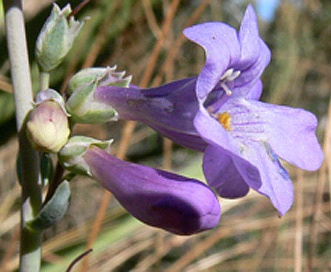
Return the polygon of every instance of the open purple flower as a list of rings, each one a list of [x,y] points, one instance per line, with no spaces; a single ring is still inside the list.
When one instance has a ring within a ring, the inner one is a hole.
[[[256,16],[252,6],[248,6],[240,28],[239,33],[232,27],[220,22],[199,24],[185,29],[184,34],[190,39],[203,47],[206,52],[206,62],[199,76],[179,80],[159,87],[144,89],[134,86],[123,87],[109,86],[100,86],[95,89],[93,99],[113,108],[118,114],[119,118],[144,122],[165,136],[182,145],[205,153],[203,167],[207,181],[211,187],[215,188],[220,196],[230,198],[243,197],[251,188],[268,197],[282,216],[293,204],[293,186],[287,173],[280,163],[282,159],[303,169],[312,171],[319,168],[323,159],[323,154],[315,135],[317,123],[315,116],[305,110],[273,105],[258,101],[262,92],[261,74],[270,60],[270,51],[259,36]],[[88,101],[93,104],[93,100]]]
[[[91,172],[91,176],[97,180],[107,189],[112,192],[118,201],[134,216],[145,223],[149,225],[164,229],[175,234],[186,235],[193,234],[216,227],[219,221],[220,215],[220,207],[219,202],[212,190],[202,182],[157,169],[127,162],[120,160],[101,149],[96,147],[91,147],[83,157]]]
[[[198,25],[185,29],[184,34],[190,39],[203,47],[206,52],[206,62],[197,80],[196,91],[199,102],[199,110],[194,119],[194,126],[204,140],[209,144],[205,151],[203,168],[208,183],[217,190],[220,196],[231,198],[243,197],[251,188],[268,197],[282,216],[291,206],[293,202],[293,186],[287,173],[280,163],[280,158],[303,169],[314,171],[319,168],[323,159],[323,154],[316,138],[315,133],[317,122],[315,116],[305,110],[273,105],[257,101],[261,95],[262,85],[259,78],[270,59],[270,51],[259,36],[256,16],[252,6],[248,6],[238,34],[231,26],[221,23],[207,23]]]

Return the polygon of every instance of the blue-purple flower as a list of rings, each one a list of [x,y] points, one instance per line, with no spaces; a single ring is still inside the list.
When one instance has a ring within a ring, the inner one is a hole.
[[[270,60],[270,51],[259,35],[256,15],[252,6],[248,6],[239,31],[226,24],[219,22],[199,24],[185,29],[184,34],[190,39],[203,47],[206,53],[206,62],[199,76],[179,80],[159,87],[143,89],[131,85],[126,88],[110,86],[100,86],[94,91],[93,99],[111,106],[117,113],[119,118],[144,122],[165,136],[182,145],[204,152],[203,167],[208,184],[216,190],[221,197],[234,198],[245,196],[251,188],[268,197],[281,215],[285,214],[293,202],[293,186],[287,172],[282,166],[280,160],[284,160],[303,169],[313,171],[319,168],[324,157],[315,134],[317,121],[314,115],[304,110],[269,104],[258,101],[262,92],[261,74]]]
[[[248,6],[238,34],[231,26],[221,23],[208,23],[197,25],[184,30],[184,34],[190,39],[203,47],[206,52],[206,62],[197,80],[196,91],[199,102],[199,109],[193,121],[195,127],[199,134],[208,144],[204,156],[203,166],[205,175],[209,185],[215,188],[220,196],[232,198],[244,196],[251,188],[270,198],[271,202],[282,216],[293,204],[293,187],[288,174],[281,164],[280,158],[303,169],[312,171],[319,168],[323,159],[323,154],[315,135],[317,121],[314,115],[304,110],[269,104],[257,101],[261,95],[262,85],[259,78],[270,59],[270,51],[259,36],[256,16],[252,6]]]
[[[106,150],[110,143],[99,141],[89,138],[76,136],[70,139],[68,143],[59,153],[59,159],[64,166],[74,172],[88,175],[95,179],[115,196],[122,206],[138,219],[151,226],[157,227],[179,235],[189,235],[201,232],[216,227],[219,221],[221,211],[219,202],[213,191],[206,185],[198,180],[186,178],[179,175],[145,166],[132,163],[121,160],[109,154]]]

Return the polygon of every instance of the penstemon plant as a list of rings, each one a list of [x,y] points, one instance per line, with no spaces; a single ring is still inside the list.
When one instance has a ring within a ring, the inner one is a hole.
[[[41,253],[41,239],[43,231],[61,219],[67,210],[70,200],[70,181],[74,175],[85,175],[94,179],[113,194],[122,206],[135,217],[146,224],[179,235],[190,235],[215,228],[220,220],[221,209],[217,195],[226,198],[243,198],[251,188],[269,199],[280,215],[284,215],[292,206],[294,195],[292,183],[280,160],[284,160],[300,168],[311,171],[318,170],[323,160],[323,154],[315,134],[317,123],[316,117],[306,110],[268,104],[259,101],[262,91],[261,74],[270,61],[270,51],[259,35],[256,15],[251,4],[247,7],[239,32],[227,24],[219,22],[208,22],[184,29],[184,36],[202,47],[206,53],[206,63],[199,74],[152,88],[141,88],[131,83],[132,77],[117,71],[115,67],[94,67],[81,70],[72,77],[63,95],[49,87],[52,71],[61,64],[74,43],[85,22],[75,20],[70,5],[60,8],[55,4],[37,39],[35,52],[40,74],[40,90],[34,99],[32,91],[21,0],[4,0],[8,46],[16,107],[16,116],[20,147],[18,162],[18,174],[22,189],[20,271],[40,271]],[[120,119],[141,121],[178,144],[204,153],[202,166],[208,185],[198,180],[150,167],[124,161],[112,156],[109,152],[112,140],[104,141],[79,135],[72,136],[71,131],[76,123],[103,123]],[[53,175],[53,163],[49,158],[49,154],[57,154],[58,164]],[[47,190],[46,198],[41,197],[43,190]]]

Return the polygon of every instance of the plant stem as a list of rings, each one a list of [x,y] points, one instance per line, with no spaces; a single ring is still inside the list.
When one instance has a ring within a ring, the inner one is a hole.
[[[4,0],[5,16],[6,27],[8,48],[11,67],[11,72],[16,110],[16,118],[19,141],[20,153],[19,176],[22,188],[21,226],[20,265],[20,272],[32,271],[36,272],[40,271],[41,253],[41,233],[37,232],[32,232],[25,227],[27,221],[31,220],[40,211],[42,195],[40,179],[39,160],[38,153],[34,150],[26,137],[25,128],[25,121],[28,114],[32,107],[33,96],[32,89],[29,66],[25,32],[24,19],[22,9],[22,4],[20,0]]]
[[[40,75],[40,91],[41,91],[45,90],[49,88],[50,74],[47,72],[41,72]]]

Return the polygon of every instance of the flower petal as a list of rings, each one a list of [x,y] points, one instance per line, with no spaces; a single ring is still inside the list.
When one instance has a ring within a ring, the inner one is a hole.
[[[240,27],[239,34],[239,38],[241,45],[241,60],[245,68],[245,64],[248,59],[248,63],[258,58],[259,52],[256,48],[259,48],[259,39],[260,41],[258,25],[256,14],[252,5],[250,4],[247,8]]]
[[[218,121],[209,114],[205,108],[201,105],[199,110],[194,119],[194,125],[196,129],[202,138],[208,143],[219,147],[232,153],[239,154],[239,149],[236,142],[226,130],[222,126]]]
[[[320,167],[324,157],[322,151],[315,134],[317,123],[316,116],[305,110],[269,104],[258,101],[241,98],[230,99],[222,106],[218,113],[227,112],[231,119],[231,132],[226,132],[220,128],[216,128],[217,120],[213,121],[204,121],[207,123],[212,124],[214,133],[209,132],[208,138],[208,142],[216,144],[238,155],[238,149],[236,148],[239,144],[248,145],[252,142],[264,141],[268,143],[274,151],[277,156],[298,167],[306,170],[313,171]],[[206,141],[207,137],[202,130],[197,129]],[[204,124],[205,131],[207,124]],[[237,144],[232,142],[237,140]],[[218,127],[223,127],[219,124]]]
[[[206,149],[204,154],[203,163],[203,168],[204,174],[209,185],[216,190],[218,194],[222,197],[227,198],[236,198],[245,196],[249,192],[249,187],[239,172],[234,162],[232,157],[223,150],[213,145],[209,145]]]
[[[215,119],[205,110],[201,108],[194,121],[197,129],[201,135],[212,147],[207,147],[206,152],[210,152],[213,147],[214,156],[219,156],[221,161],[225,161],[226,165],[231,167],[231,174],[235,173],[238,180],[234,182],[241,184],[243,180],[252,188],[269,198],[278,211],[282,215],[291,207],[293,200],[293,190],[291,182],[286,172],[281,166],[277,157],[277,150],[273,151],[271,146],[267,143],[269,126],[272,132],[272,127],[268,122],[268,113],[264,109],[251,107],[252,104],[262,103],[251,100],[250,102],[245,99],[229,99],[227,103],[220,109],[228,112],[232,119],[232,130],[228,131]],[[208,182],[213,186],[221,188],[223,182],[219,172],[212,172],[212,167],[220,167],[217,157],[213,160],[209,158],[212,154],[205,153],[209,156],[205,159],[204,166],[205,174]],[[229,158],[224,159],[225,154],[215,152],[218,148],[233,158],[231,164]],[[230,190],[234,190],[229,184],[225,184]],[[237,172],[233,170],[236,166]],[[219,177],[217,180],[217,173]]]
[[[261,186],[256,186],[256,180],[249,179],[245,179],[246,183],[252,188],[258,192],[268,197],[271,201],[273,205],[278,211],[282,216],[289,210],[293,203],[294,197],[294,191],[292,183],[285,169],[281,165],[277,157],[274,153],[271,148],[268,148],[268,143],[258,142],[254,142],[243,152],[242,156],[256,167],[259,171],[261,182]]]
[[[277,155],[288,162],[295,165],[300,168],[311,171],[315,171],[321,166],[324,156],[315,134],[317,123],[316,117],[311,113],[302,109],[293,108],[282,106],[274,105],[256,101],[250,101],[250,106],[251,111],[264,116],[265,123],[265,132],[268,142]]]
[[[246,59],[242,60],[239,67],[235,67],[235,69],[240,69],[241,73],[237,80],[235,82],[235,86],[239,87],[247,85],[246,87],[248,87],[255,83],[260,77],[262,74],[264,70],[269,63],[271,57],[269,49],[261,39],[260,38],[258,44],[255,48],[255,50],[259,53],[256,59],[248,59],[249,56],[245,56]]]
[[[246,99],[251,100],[259,100],[262,94],[263,87],[262,82],[260,79],[256,81],[255,85],[251,87],[248,91],[249,92],[245,92],[246,94]]]
[[[229,97],[227,97],[231,100],[230,101],[236,98],[245,98],[248,100],[259,100],[262,94],[263,88],[262,82],[259,78],[254,84],[250,84],[241,86],[236,86],[233,90],[233,94]]]
[[[220,207],[219,202],[214,193],[203,183],[193,179],[189,179],[178,175],[144,166],[123,161],[112,156],[105,151],[95,147],[88,150],[84,156],[85,161],[89,165],[92,176],[102,184],[107,189],[112,192],[119,202],[134,216],[145,223],[152,226],[164,229],[173,233],[183,235],[189,235],[213,228],[217,226],[220,216]]]
[[[240,70],[242,71],[249,70],[253,70],[260,71],[257,73],[261,74],[264,69],[270,61],[270,51],[259,36],[259,32],[257,19],[256,14],[252,5],[250,4],[247,8],[243,19],[240,28],[239,34],[239,38],[241,46],[241,53]],[[254,64],[254,69],[252,69],[252,64]]]
[[[205,148],[206,148],[207,144],[200,135],[196,132],[192,133],[184,132],[178,132],[171,129],[170,127],[168,128],[161,125],[160,126],[156,124],[152,124],[149,126],[165,137],[169,138],[171,140],[177,144],[197,151],[204,152]]]
[[[199,99],[204,99],[220,80],[224,73],[233,66],[235,66],[240,57],[240,46],[236,30],[226,24],[219,22],[209,22],[186,28],[183,32],[186,37],[203,47],[206,53],[206,62],[198,78],[197,85],[197,94]]]

